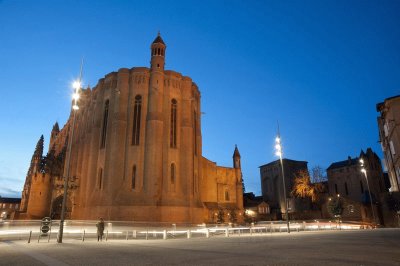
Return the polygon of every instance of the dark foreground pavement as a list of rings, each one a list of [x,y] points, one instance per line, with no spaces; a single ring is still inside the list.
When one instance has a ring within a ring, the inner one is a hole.
[[[44,241],[40,243],[34,242],[28,244],[24,241],[0,241],[0,265],[143,265],[400,265],[400,229],[377,229],[374,230],[338,231],[303,232],[242,236],[203,238],[156,240],[115,240],[99,242],[92,239],[82,242],[78,240],[65,239],[63,245],[52,242],[48,243]]]

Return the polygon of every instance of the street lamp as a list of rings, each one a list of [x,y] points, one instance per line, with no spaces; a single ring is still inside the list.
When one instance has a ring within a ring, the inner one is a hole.
[[[75,123],[77,110],[79,110],[78,101],[80,96],[81,84],[82,73],[83,59],[82,61],[80,71],[80,75],[78,80],[73,82],[72,87],[74,88],[73,101],[72,107],[73,113],[71,132],[68,142],[67,153],[66,170],[66,174],[64,182],[64,190],[63,197],[61,214],[60,223],[57,239],[57,243],[62,243],[64,223],[65,218],[66,204],[68,189],[68,184],[70,176],[70,161],[72,144],[73,140]]]
[[[290,233],[289,219],[288,212],[288,203],[286,195],[286,191],[285,180],[284,170],[282,156],[283,153],[282,148],[280,135],[279,130],[279,126],[278,128],[278,135],[275,140],[275,153],[280,159],[281,168],[282,174],[283,185],[283,189],[285,204],[285,211],[286,215],[287,229],[288,233]]]
[[[373,206],[371,193],[368,179],[367,174],[367,172],[364,166],[364,160],[362,158],[359,160],[361,167],[361,171],[364,175],[366,180],[368,189],[370,202],[373,218],[373,222],[375,223],[376,221],[375,214]]]

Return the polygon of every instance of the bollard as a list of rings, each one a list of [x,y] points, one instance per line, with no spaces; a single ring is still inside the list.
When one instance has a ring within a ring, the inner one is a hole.
[[[229,231],[227,227],[225,230],[225,236],[228,237],[229,237]]]
[[[86,241],[85,240],[85,230],[83,230],[82,238],[82,242]]]
[[[108,229],[106,232],[106,242],[108,239]]]
[[[132,232],[132,237],[136,239],[137,237],[137,232],[138,231],[134,230]]]
[[[206,232],[206,238],[209,238],[209,229],[207,227]]]
[[[146,230],[146,240],[148,240],[148,230]]]
[[[297,232],[299,232],[299,227],[297,227]]]
[[[254,228],[250,227],[250,235],[252,235],[253,229]]]
[[[48,243],[49,243],[51,235],[51,228],[50,231],[48,234]]]
[[[190,239],[191,237],[191,230],[187,230],[187,238]]]
[[[239,228],[238,233],[240,237],[241,234],[241,230]]]
[[[128,236],[129,232],[128,230],[126,233],[126,240],[128,240]]]
[[[281,234],[282,229],[281,231],[281,227],[279,227],[279,231]]]
[[[163,230],[163,239],[166,240],[167,238],[167,230]]]
[[[30,243],[32,234],[32,231],[30,231],[29,238],[28,239],[28,243]]]
[[[265,233],[269,232],[268,231],[268,228],[266,226],[265,228]]]
[[[39,231],[38,239],[38,243],[39,243],[41,235],[41,232]]]

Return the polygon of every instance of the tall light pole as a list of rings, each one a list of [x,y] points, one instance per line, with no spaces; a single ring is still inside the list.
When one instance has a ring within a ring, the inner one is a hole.
[[[72,144],[73,140],[75,123],[77,110],[79,110],[78,102],[80,94],[82,74],[83,60],[82,61],[80,71],[79,79],[73,83],[74,92],[73,97],[73,102],[72,109],[73,115],[72,122],[71,133],[69,137],[67,150],[66,169],[66,175],[64,181],[64,190],[63,197],[61,214],[60,223],[57,239],[57,243],[62,243],[65,216],[67,196],[68,196],[68,184],[70,176],[70,161]]]
[[[368,189],[370,202],[373,218],[373,223],[377,222],[376,221],[375,214],[373,206],[371,193],[368,179],[367,172],[364,166],[364,161],[362,158],[359,160],[361,167],[361,171],[364,175],[366,180]]]
[[[276,153],[275,153],[280,159],[281,168],[282,174],[283,185],[283,189],[285,204],[286,221],[287,225],[287,232],[290,233],[289,219],[288,210],[288,203],[286,193],[285,179],[283,163],[282,156],[283,153],[282,148],[280,135],[279,128],[279,124],[278,127],[278,132],[277,136],[275,140],[275,147]]]

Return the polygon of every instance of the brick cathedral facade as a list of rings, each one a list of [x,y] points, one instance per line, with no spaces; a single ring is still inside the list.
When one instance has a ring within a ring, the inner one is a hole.
[[[202,156],[202,147],[200,91],[191,78],[171,70],[164,70],[166,46],[159,34],[151,45],[151,67],[122,68],[108,74],[93,88],[88,88],[81,91],[74,132],[74,138],[70,140],[73,112],[61,130],[57,122],[52,129],[48,154],[43,156],[43,135],[39,141],[35,150],[23,189],[20,215],[20,219],[40,218],[51,215],[55,218],[59,218],[66,172],[65,161],[68,141],[72,141],[70,172],[70,181],[68,187],[67,214],[70,219],[96,219],[100,217],[110,220],[195,223],[204,222],[215,222],[222,212],[225,221],[241,222],[243,214],[243,195],[240,155],[236,146],[233,156],[233,167],[222,167]]]

